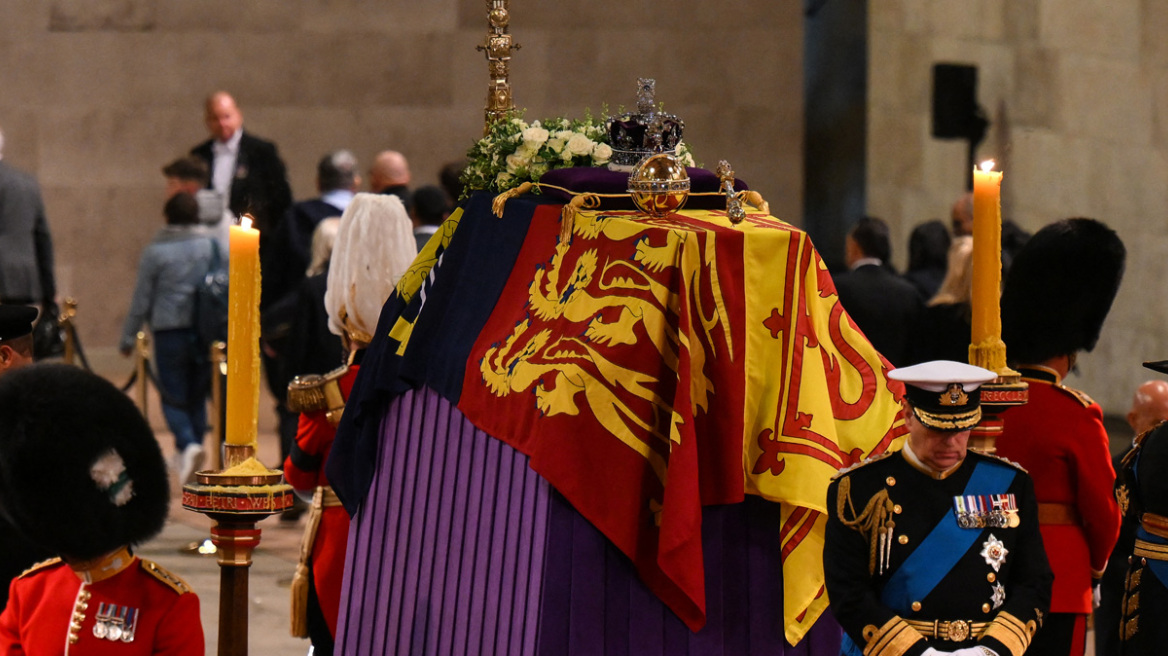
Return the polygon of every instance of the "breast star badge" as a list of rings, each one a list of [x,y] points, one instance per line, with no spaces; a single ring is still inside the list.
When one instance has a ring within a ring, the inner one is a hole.
[[[1000,583],[995,583],[993,586],[993,593],[991,597],[992,605],[993,609],[997,609],[1004,603],[1006,596],[1004,586]]]
[[[992,534],[990,534],[988,539],[983,544],[983,548],[979,554],[985,559],[985,562],[993,568],[995,572],[999,571],[1001,566],[1005,561],[1008,552],[1003,543]]]

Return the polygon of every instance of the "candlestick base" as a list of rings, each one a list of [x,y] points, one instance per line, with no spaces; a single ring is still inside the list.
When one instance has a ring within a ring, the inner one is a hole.
[[[1028,400],[1028,384],[1022,381],[1019,373],[1002,366],[1007,373],[1003,375],[1001,371],[995,381],[981,386],[981,396],[982,420],[970,433],[969,448],[978,452],[993,455],[996,451],[996,441],[1003,429],[1003,422],[999,415],[1009,408],[1025,404]]]
[[[254,549],[260,542],[261,530],[255,527],[258,521],[292,507],[294,499],[292,487],[283,482],[282,471],[270,470],[260,473],[225,473],[221,471],[196,471],[196,482],[183,486],[182,503],[184,508],[207,515],[217,522],[211,530],[212,540],[217,549],[217,558],[220,568],[219,627],[218,656],[248,656],[248,577]],[[226,445],[226,463],[229,469],[254,456],[254,446]]]

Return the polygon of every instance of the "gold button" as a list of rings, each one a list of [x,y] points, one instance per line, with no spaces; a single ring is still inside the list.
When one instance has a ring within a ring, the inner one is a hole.
[[[903,545],[908,543],[909,539],[907,535],[906,535],[901,534],[898,538],[898,542]]]
[[[901,514],[902,512],[902,507],[898,504],[893,506],[893,512],[896,514]]]
[[[993,583],[996,581],[996,576],[994,572],[990,572],[987,574],[987,578],[988,582]]]
[[[991,606],[989,603],[985,603],[982,605],[982,609],[984,613],[989,613],[991,610]]]
[[[896,483],[896,479],[890,476],[886,478],[886,484],[890,486],[894,486]]]
[[[921,603],[919,601],[916,601],[912,602],[911,607],[913,611],[920,611],[921,607]]]

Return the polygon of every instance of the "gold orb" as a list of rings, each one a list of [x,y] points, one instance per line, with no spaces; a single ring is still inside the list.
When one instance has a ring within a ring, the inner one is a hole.
[[[635,204],[641,211],[654,217],[659,218],[680,210],[687,200],[690,189],[690,181],[686,169],[672,153],[659,153],[642,159],[634,168],[629,177],[628,190]]]

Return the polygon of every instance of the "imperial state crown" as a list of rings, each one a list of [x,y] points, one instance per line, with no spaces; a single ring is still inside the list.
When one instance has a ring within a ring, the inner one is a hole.
[[[657,111],[655,105],[655,79],[639,78],[638,82],[637,101],[637,112],[611,117],[605,122],[613,152],[610,162],[610,168],[627,170],[646,156],[662,152],[673,153],[682,138],[684,122],[675,115]]]

